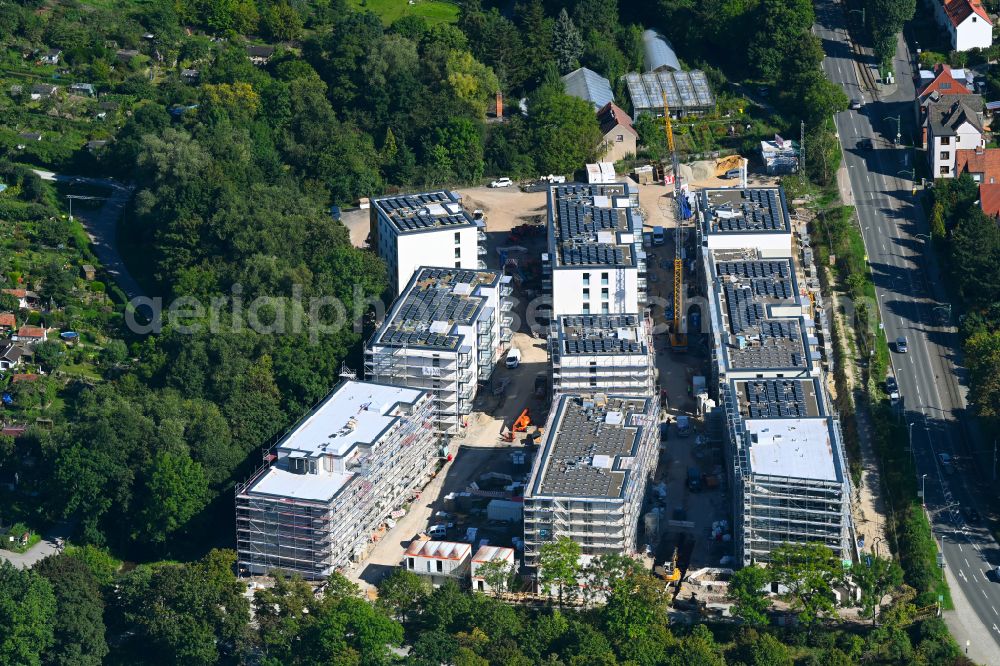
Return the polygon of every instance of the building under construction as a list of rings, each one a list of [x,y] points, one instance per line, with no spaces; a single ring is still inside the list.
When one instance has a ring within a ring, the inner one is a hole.
[[[702,253],[700,269],[705,278],[712,343],[712,379],[727,420],[727,450],[733,499],[736,558],[744,564],[768,561],[771,551],[782,543],[822,542],[844,559],[852,558],[851,490],[840,427],[824,385],[812,304],[799,278],[797,247],[781,188],[702,190],[699,202],[699,247]]]
[[[236,486],[237,549],[240,571],[259,576],[275,570],[297,573],[308,580],[322,579],[353,561],[363,560],[390,514],[411,500],[433,469],[435,442],[431,396],[423,390],[365,382],[344,381],[281,438],[249,481]]]
[[[636,549],[636,533],[647,484],[656,466],[658,447],[658,400],[647,396],[636,397],[596,393],[561,395],[554,403],[544,431],[544,440],[534,461],[524,499],[525,565],[536,567],[541,546],[562,537],[570,538],[581,546],[583,557],[594,557],[610,553],[633,553]]]
[[[510,277],[495,271],[474,271],[461,269],[421,267],[417,270],[383,322],[370,339],[365,349],[365,376],[372,381],[414,387],[428,391],[432,396],[436,432],[443,435],[459,434],[472,407],[479,384],[488,380],[512,336],[511,292]]]
[[[614,392],[646,396],[654,393],[656,367],[653,356],[653,345],[651,336],[652,324],[648,317],[636,314],[615,315],[561,315],[554,320],[549,340],[549,351],[553,380],[553,393]]]

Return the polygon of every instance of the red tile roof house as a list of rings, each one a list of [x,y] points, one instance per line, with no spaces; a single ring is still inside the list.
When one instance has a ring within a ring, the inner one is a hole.
[[[24,342],[30,344],[38,343],[47,339],[47,332],[45,328],[34,326],[21,326],[12,338],[13,341]]]
[[[937,64],[934,69],[936,76],[925,86],[919,92],[916,98],[916,110],[918,123],[922,128],[922,145],[926,150],[927,144],[927,105],[939,100],[941,95],[954,95],[971,94],[971,90],[964,83],[953,76],[951,67],[946,64]]]
[[[16,319],[14,313],[0,313],[0,330],[5,330],[9,331],[16,328]]]
[[[984,183],[979,185],[980,203],[981,208],[985,214],[995,219],[1000,218],[1000,183],[994,184],[990,184]]]
[[[975,149],[961,150],[956,151],[955,178],[966,172],[970,174],[973,180],[978,183],[991,185],[1000,183],[1000,148],[976,148]]]
[[[624,159],[628,156],[635,156],[637,151],[638,132],[634,129],[632,120],[626,112],[612,102],[609,102],[596,113],[603,137],[599,149],[602,153],[601,159],[605,161],[614,162]]]
[[[980,0],[932,0],[937,20],[949,33],[952,48],[957,51],[965,51],[975,48],[989,48],[992,44],[992,20]]]
[[[38,294],[32,291],[23,289],[11,289],[7,288],[2,290],[2,293],[11,295],[18,299],[20,308],[31,309],[37,308],[40,304],[40,298]]]

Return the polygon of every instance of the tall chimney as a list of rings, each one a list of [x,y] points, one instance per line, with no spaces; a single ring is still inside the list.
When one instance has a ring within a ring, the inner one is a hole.
[[[501,91],[496,91],[496,116],[498,120],[503,119],[503,95]]]

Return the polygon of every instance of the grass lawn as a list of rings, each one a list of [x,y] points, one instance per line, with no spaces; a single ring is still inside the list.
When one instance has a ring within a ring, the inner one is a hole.
[[[356,8],[370,10],[379,16],[385,25],[389,25],[398,19],[406,15],[413,15],[423,17],[429,24],[442,23],[454,23],[458,20],[459,10],[458,5],[438,0],[414,0],[414,4],[409,4],[407,0],[350,0],[350,4]]]

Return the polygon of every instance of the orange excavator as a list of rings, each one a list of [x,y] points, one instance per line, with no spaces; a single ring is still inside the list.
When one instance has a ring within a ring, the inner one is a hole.
[[[531,421],[528,408],[525,408],[517,419],[514,421],[509,430],[505,428],[505,432],[503,434],[503,439],[509,442],[513,441],[514,433],[526,432],[528,427],[531,425]]]

